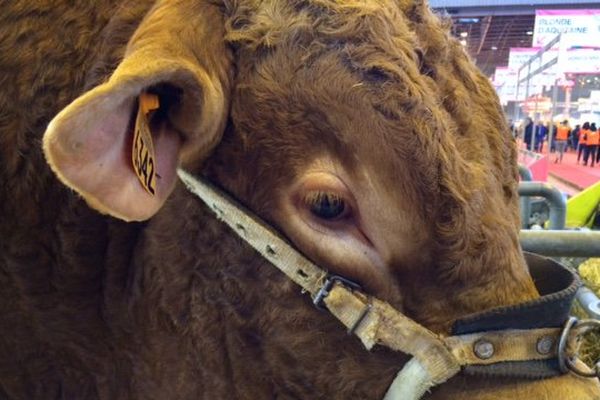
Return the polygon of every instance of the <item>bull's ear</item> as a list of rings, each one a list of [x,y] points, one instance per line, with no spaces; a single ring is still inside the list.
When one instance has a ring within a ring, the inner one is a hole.
[[[179,163],[188,164],[201,161],[220,139],[228,111],[231,57],[223,41],[223,16],[218,8],[198,0],[159,0],[141,23],[128,44],[124,58],[108,81],[81,96],[59,113],[49,124],[43,140],[44,151],[48,162],[61,181],[82,195],[89,205],[102,212],[124,220],[144,220],[155,214],[172,191],[176,180],[176,169]]]

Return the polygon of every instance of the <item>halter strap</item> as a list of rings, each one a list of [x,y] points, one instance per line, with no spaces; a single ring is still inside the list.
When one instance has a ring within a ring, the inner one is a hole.
[[[362,341],[368,351],[375,345],[381,345],[414,356],[399,373],[388,390],[384,400],[409,399],[418,399],[433,387],[446,381],[458,373],[465,366],[481,367],[499,363],[557,359],[559,339],[563,331],[562,327],[527,329],[502,329],[445,337],[436,334],[395,309],[387,303],[364,293],[358,285],[346,279],[329,273],[309,260],[263,221],[223,192],[203,179],[198,179],[179,168],[178,174],[188,190],[195,194],[216,214],[217,218],[228,225],[235,233],[302,288],[302,292],[309,293],[318,307],[325,308]]]

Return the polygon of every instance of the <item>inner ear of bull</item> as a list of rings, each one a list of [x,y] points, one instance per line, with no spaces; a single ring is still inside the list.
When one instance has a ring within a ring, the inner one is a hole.
[[[154,136],[162,124],[166,124],[175,131],[170,134],[178,134],[182,136],[181,132],[176,130],[173,123],[169,120],[169,116],[173,114],[173,111],[179,109],[182,101],[183,91],[181,88],[169,83],[160,83],[146,88],[146,93],[153,94],[159,97],[159,108],[150,114],[149,125]],[[131,123],[132,129],[137,115],[137,107],[132,108],[132,119]],[[183,140],[186,138],[182,137],[180,138]]]
[[[160,83],[125,92],[126,84],[101,86],[85,94],[59,113],[49,125],[44,138],[44,152],[51,167],[61,181],[79,193],[91,207],[103,213],[128,221],[138,221],[148,219],[158,211],[171,192],[176,182],[176,171],[181,145],[185,140],[183,132],[191,132],[183,118],[195,119],[196,114],[189,111],[198,109],[197,103],[189,99],[190,104],[184,107],[184,92],[182,87],[167,83]],[[155,94],[150,96],[141,93]]]

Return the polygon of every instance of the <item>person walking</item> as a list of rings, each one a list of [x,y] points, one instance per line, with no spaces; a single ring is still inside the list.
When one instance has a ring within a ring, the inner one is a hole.
[[[526,120],[524,131],[523,139],[526,145],[527,150],[532,150],[531,146],[531,142],[533,131],[533,123],[532,119],[528,117]]]
[[[595,149],[595,162],[599,164],[600,164],[600,130],[598,130],[598,135],[597,133],[598,138],[597,140],[598,142]],[[592,129],[593,128],[595,128],[595,124],[591,124]],[[595,163],[592,163],[592,167],[594,164]]]
[[[600,144],[600,135],[596,127],[595,123],[590,124],[590,128],[586,143],[587,144],[586,149],[587,150],[584,156],[584,165],[588,165],[588,161],[591,155],[591,167],[595,166],[596,155],[598,147]]]
[[[589,122],[585,122],[581,128],[580,132],[579,133],[578,143],[579,145],[577,153],[577,164],[579,164],[581,156],[586,153],[587,144],[587,140],[589,132],[589,128],[590,128]]]
[[[567,145],[567,141],[570,132],[570,128],[568,124],[568,120],[563,120],[555,129],[556,134],[555,139],[556,157],[554,161],[556,163],[562,163],[564,152]]]
[[[577,152],[579,140],[580,125],[578,123],[573,130],[571,132],[570,137],[569,135],[570,147],[576,152]]]
[[[542,121],[538,121],[538,123],[535,127],[535,137],[534,150],[539,153],[541,153],[543,149],[544,141],[546,140],[548,133],[548,128],[544,125]]]
[[[554,153],[556,150],[556,144],[557,126],[551,120],[547,125],[547,137],[546,139],[548,143],[549,147],[549,153]]]

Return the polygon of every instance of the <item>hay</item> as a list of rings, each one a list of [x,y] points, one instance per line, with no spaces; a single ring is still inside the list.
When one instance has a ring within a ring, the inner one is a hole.
[[[591,258],[581,264],[578,270],[581,277],[585,285],[600,296],[600,258]],[[593,367],[596,362],[600,359],[600,333],[596,332],[586,335],[580,349],[580,357],[588,366]],[[578,303],[575,303],[572,312],[577,318],[586,319],[589,317]]]
[[[579,266],[579,273],[584,282],[586,286],[592,290],[597,294],[600,294],[600,258],[590,258]]]

